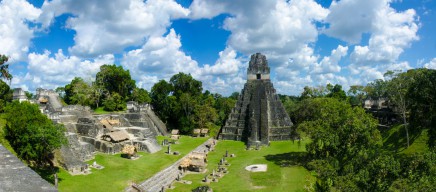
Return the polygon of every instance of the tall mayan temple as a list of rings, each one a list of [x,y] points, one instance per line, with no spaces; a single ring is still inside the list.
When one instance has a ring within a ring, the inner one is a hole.
[[[240,140],[246,142],[247,146],[266,145],[271,141],[284,140],[290,140],[291,130],[293,125],[280,100],[270,80],[270,69],[265,56],[259,53],[257,53],[252,55],[247,72],[247,80],[235,106],[228,118],[219,135],[219,139],[226,140]]]

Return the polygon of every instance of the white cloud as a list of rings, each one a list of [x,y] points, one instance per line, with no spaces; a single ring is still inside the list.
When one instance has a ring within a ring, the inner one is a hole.
[[[341,58],[347,55],[348,47],[339,45],[336,50],[332,50],[331,56],[327,56],[322,59],[320,63],[316,64],[313,66],[313,70],[311,70],[311,73],[318,74],[331,73],[335,73],[340,72],[341,68],[339,65],[339,60],[340,62]]]
[[[10,61],[21,61],[25,60],[25,56],[29,49],[30,44],[30,40],[33,38],[35,29],[29,26],[28,22],[34,22],[38,18],[42,11],[36,8],[25,0],[4,0],[0,2],[0,54],[4,54],[10,57]]]
[[[240,68],[242,64],[240,59],[237,58],[237,54],[236,51],[229,47],[228,46],[225,50],[220,52],[219,54],[219,58],[213,66],[208,65],[208,64],[204,65],[203,74],[208,75],[218,75],[233,74],[237,73]]]
[[[156,36],[150,37],[148,41],[139,49],[136,49],[124,54],[121,64],[131,71],[133,78],[140,79],[138,83],[142,85],[145,88],[150,89],[153,84],[157,82],[158,79],[168,79],[173,75],[179,72],[190,73],[193,77],[198,78],[201,72],[197,62],[183,52],[181,49],[180,37],[172,28],[169,33],[165,37]],[[155,82],[147,81],[150,80],[156,80]],[[152,77],[158,77],[156,78],[150,78]]]
[[[425,64],[424,63],[424,68],[432,69],[436,69],[436,58],[433,58],[432,60]]]
[[[212,18],[221,14],[230,14],[224,21],[223,28],[231,32],[227,45],[245,57],[257,52],[265,54],[274,73],[277,77],[278,81],[296,79],[302,79],[301,83],[307,83],[307,78],[296,76],[300,71],[305,71],[309,70],[309,66],[317,62],[319,58],[314,53],[311,43],[316,42],[318,35],[318,31],[315,23],[320,22],[328,15],[329,11],[312,0],[295,0],[289,1],[281,0],[271,1],[257,0],[248,2],[241,0],[232,1],[226,0],[214,0],[210,1],[198,0],[194,0],[190,7],[191,12],[190,16],[192,19],[207,18]],[[230,81],[235,78],[227,76],[219,78],[228,85],[234,85]],[[210,67],[206,65],[205,70],[210,72],[212,67],[223,69],[218,61],[215,66]],[[239,68],[240,77],[245,77],[246,70],[246,66]],[[241,81],[245,83],[246,80],[241,78]],[[229,71],[234,71],[235,67]],[[286,84],[282,81],[280,84]],[[289,89],[286,93],[290,93]]]
[[[350,74],[349,80],[355,83],[359,82],[365,84],[376,79],[382,79],[384,74],[387,70],[398,69],[403,70],[411,68],[407,62],[399,61],[400,55],[410,46],[413,41],[419,40],[417,33],[419,26],[419,22],[415,10],[411,9],[403,11],[397,11],[390,6],[391,0],[377,0],[361,1],[342,0],[340,1],[334,1],[330,7],[330,13],[325,20],[329,25],[325,32],[327,35],[341,39],[350,43],[359,43],[363,33],[369,34],[369,40],[367,45],[356,45],[350,55],[349,59],[350,65],[344,67],[349,70]]]
[[[345,41],[352,43],[359,43],[361,39],[362,34],[371,32],[373,28],[373,24],[377,19],[377,11],[381,9],[386,5],[387,1],[385,0],[369,0],[363,1],[347,0],[343,0],[339,1],[333,0],[329,8],[330,12],[326,19],[326,22],[329,23],[329,27],[324,31],[327,35],[338,38]]]
[[[231,32],[229,39],[227,44],[239,52],[248,55],[258,52],[264,53],[272,61],[272,65],[280,65],[286,62],[292,54],[307,46],[307,43],[316,41],[318,34],[314,21],[320,21],[327,16],[328,10],[323,8],[318,4],[313,1],[301,0],[295,0],[287,2],[283,0],[273,1],[269,1],[259,0],[248,3],[242,0],[232,1],[223,1],[219,0],[211,1],[205,1],[199,0],[193,2],[190,8],[192,18],[209,18],[223,13],[227,13],[231,15],[225,19],[223,28]],[[277,63],[274,58],[278,58]]]
[[[75,45],[69,49],[72,54],[82,56],[94,56],[103,54],[120,52],[127,47],[132,46],[138,46],[142,44],[144,40],[153,36],[159,36],[163,35],[171,24],[171,19],[175,19],[185,17],[189,14],[189,10],[186,9],[172,0],[149,0],[145,2],[141,0],[114,0],[109,3],[105,1],[71,0],[56,0],[52,1],[45,1],[42,9],[44,12],[40,18],[40,20],[46,27],[50,25],[55,17],[67,13],[74,15],[67,20],[67,27],[77,31],[74,39]]]
[[[350,57],[352,64],[364,65],[387,64],[396,62],[403,51],[410,46],[411,42],[415,41],[419,39],[417,35],[418,27],[415,10],[410,9],[403,12],[398,12],[386,4],[382,9],[378,10],[376,19],[373,23],[373,27],[371,37],[370,37],[368,46],[356,46],[354,51]]]
[[[12,85],[20,87],[24,86],[30,88],[32,91],[39,87],[48,88],[54,88],[68,84],[74,77],[82,77],[85,81],[90,81],[94,80],[95,74],[99,71],[99,67],[104,64],[112,64],[114,61],[114,56],[110,54],[99,56],[92,60],[83,60],[75,56],[65,56],[62,50],[57,50],[59,51],[53,55],[48,51],[46,51],[42,54],[34,53],[29,53],[28,58],[29,62],[27,68],[27,73],[16,76],[13,77]]]

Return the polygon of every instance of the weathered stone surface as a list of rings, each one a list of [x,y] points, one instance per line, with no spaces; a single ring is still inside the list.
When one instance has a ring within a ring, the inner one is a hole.
[[[282,140],[289,140],[290,138],[291,130],[293,125],[280,100],[269,78],[270,69],[265,56],[259,53],[257,53],[252,55],[247,72],[247,77],[248,79],[239,97],[235,107],[229,116],[219,135],[219,139],[228,140],[238,140],[245,141],[248,146],[267,145],[269,141]]]
[[[0,144],[0,191],[33,191],[37,192],[42,191],[58,191],[55,187],[45,180],[41,178],[38,174],[28,167],[23,163],[15,156],[7,150],[4,146]]]

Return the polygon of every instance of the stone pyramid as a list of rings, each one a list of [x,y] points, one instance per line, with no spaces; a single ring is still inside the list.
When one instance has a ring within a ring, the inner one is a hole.
[[[291,132],[293,124],[285,110],[270,80],[270,68],[265,56],[259,53],[257,53],[252,55],[247,72],[247,80],[235,106],[229,116],[219,135],[219,139],[224,140],[238,140],[246,142],[247,146],[268,145],[269,141],[288,140],[291,138]]]

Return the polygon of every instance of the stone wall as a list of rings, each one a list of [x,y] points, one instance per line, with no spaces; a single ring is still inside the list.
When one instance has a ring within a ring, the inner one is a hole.
[[[57,189],[51,184],[42,178],[14,155],[7,150],[4,146],[0,144],[0,191],[29,191],[36,192],[57,191]]]

